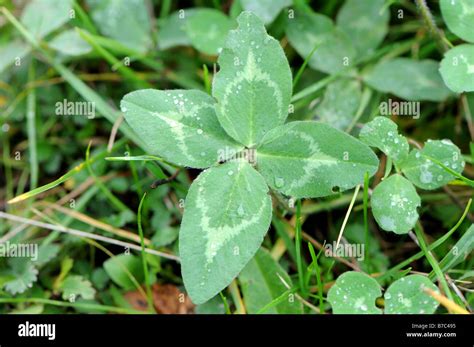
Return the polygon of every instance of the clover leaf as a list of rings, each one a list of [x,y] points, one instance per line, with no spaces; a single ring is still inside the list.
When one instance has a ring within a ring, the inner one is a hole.
[[[284,124],[287,117],[292,89],[291,72],[283,50],[277,41],[266,33],[263,22],[251,12],[243,12],[238,18],[238,29],[230,31],[218,60],[220,70],[214,77],[211,97],[200,91],[187,90],[139,90],[128,94],[122,99],[121,108],[129,125],[137,132],[147,145],[149,151],[176,165],[205,169],[192,183],[187,196],[179,236],[179,250],[183,278],[186,289],[194,303],[201,304],[212,298],[231,282],[256,254],[270,225],[272,209],[269,187],[284,194],[296,197],[318,197],[332,194],[335,189],[346,190],[362,183],[365,174],[374,175],[378,166],[378,159],[368,146],[347,134],[322,123],[307,121]]]
[[[473,29],[474,17],[474,2],[467,0],[440,0],[440,6],[443,17],[449,29],[455,34],[466,41],[474,43],[474,33]]]
[[[393,121],[385,117],[377,117],[365,124],[359,135],[361,141],[370,146],[379,148],[383,152],[390,157],[396,162],[398,162],[404,159],[408,156],[409,147],[407,139],[398,133],[397,126]]]
[[[419,275],[409,275],[398,280],[391,284],[384,295],[385,303],[385,314],[430,314],[434,313],[439,305],[439,303],[423,290],[426,288],[438,292],[437,288],[427,277]]]
[[[400,175],[395,174],[387,178],[377,185],[372,194],[371,201],[372,211],[375,218],[380,227],[387,231],[392,231],[398,234],[406,234],[413,228],[418,218],[417,208],[421,205],[421,200],[417,193],[415,188],[412,183]]]
[[[288,115],[288,108],[292,91],[292,80],[290,67],[279,42],[267,34],[263,25],[259,18],[250,12],[245,12],[238,17],[239,29],[229,32],[225,46],[218,59],[220,70],[214,78],[212,89],[213,95],[218,101],[216,108],[218,118],[222,126],[231,137],[248,147],[253,147],[259,143],[266,132],[275,127],[284,123]]]
[[[373,88],[381,92],[390,93],[406,100],[420,101],[424,100],[431,101],[442,101],[452,95],[451,91],[447,88],[442,79],[438,70],[438,62],[429,59],[420,61],[407,58],[396,58],[389,60],[384,60],[379,63],[364,77],[364,81]]]
[[[293,0],[261,0],[257,1],[251,0],[239,0],[244,10],[252,12],[258,15],[266,25],[273,21],[281,11],[282,9],[291,5]]]
[[[430,159],[437,160],[454,171],[460,173],[462,172],[465,164],[460,151],[458,147],[449,140],[428,140],[422,150],[416,149],[412,150],[406,160],[401,163],[401,169],[404,175],[414,184],[420,188],[428,190],[436,189],[446,184],[455,178],[453,175],[447,172],[439,165]]]
[[[458,93],[467,92],[474,92],[474,44],[463,44],[453,48],[446,53],[440,65],[440,72],[446,85],[453,91]]]
[[[335,284],[330,288],[327,298],[332,307],[334,314],[378,314],[383,311],[376,306],[376,299],[382,295],[380,286],[376,280],[362,273],[353,271],[348,271],[338,277]]]
[[[377,299],[382,297],[381,289],[376,280],[364,273],[352,271],[348,271],[338,277],[335,283],[328,292],[328,300],[331,305],[334,314],[375,314],[379,313],[392,314],[433,314],[440,304],[424,290],[429,289],[435,292],[439,292],[437,288],[427,277],[419,275],[411,275],[403,277],[391,284],[384,294],[384,307],[383,311],[375,305]]]
[[[422,149],[413,149],[410,153],[407,139],[402,135],[398,134],[397,125],[391,120],[385,117],[376,117],[362,128],[359,138],[368,145],[379,148],[394,162],[398,173],[390,176],[391,165],[386,173],[384,180],[373,190],[371,201],[372,211],[376,221],[383,230],[392,231],[398,234],[406,234],[413,228],[419,217],[417,211],[420,204],[420,199],[413,184],[420,188],[429,190],[436,189],[448,183],[456,177],[448,172],[440,164],[457,173],[462,173],[465,164],[458,147],[449,140],[428,140]]]
[[[346,0],[337,15],[337,26],[346,33],[353,43],[357,51],[357,55],[363,57],[372,53],[377,46],[382,42],[388,31],[390,16],[390,12],[387,7],[384,0]]]
[[[290,43],[300,55],[304,58],[308,57],[315,47],[317,47],[317,54],[313,54],[307,64],[314,69],[330,74],[339,72],[344,69],[351,66],[356,55],[356,50],[346,32],[335,26],[332,20],[328,17],[321,14],[308,11],[296,11],[294,17],[289,19],[286,31],[287,38]]]

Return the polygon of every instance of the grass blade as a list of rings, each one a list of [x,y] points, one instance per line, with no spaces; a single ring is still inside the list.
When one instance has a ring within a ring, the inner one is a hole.
[[[74,176],[85,168],[86,168],[86,162],[83,162],[75,167],[71,170],[54,181],[42,186],[22,194],[6,202],[9,204],[14,204],[19,202],[30,198],[42,193],[59,185],[63,183]],[[104,158],[108,154],[107,150],[103,150],[103,151],[97,154],[89,160],[89,164],[93,163]],[[114,144],[113,149],[116,149],[122,146],[126,141],[126,139],[121,139]]]
[[[141,256],[144,274],[146,291],[147,297],[148,307],[151,312],[154,312],[153,298],[149,278],[149,274],[147,262],[146,258],[145,249],[144,237],[142,227],[141,216],[143,203],[146,197],[146,192],[140,201],[138,209],[137,220],[138,229],[140,238],[141,248]]]
[[[33,87],[29,92],[27,98],[27,111],[26,115],[27,121],[28,145],[29,156],[30,172],[30,188],[33,189],[37,187],[38,183],[38,170],[37,147],[36,124],[36,92]],[[35,70],[35,61],[32,57],[29,67],[28,74],[28,78],[29,82],[34,81],[36,73]]]

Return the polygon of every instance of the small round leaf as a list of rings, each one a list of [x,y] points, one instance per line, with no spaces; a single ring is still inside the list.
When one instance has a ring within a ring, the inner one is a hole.
[[[398,234],[406,234],[413,228],[418,218],[417,208],[421,205],[421,201],[412,183],[400,175],[395,174],[384,180],[374,189],[371,200],[372,212],[379,226],[386,231],[392,231]]]
[[[443,17],[448,27],[454,34],[467,41],[474,43],[474,2],[471,0],[440,0],[440,6]]]
[[[401,163],[401,169],[405,176],[414,184],[420,188],[429,190],[436,189],[448,183],[456,177],[447,172],[440,166],[429,159],[427,157],[435,159],[456,172],[461,173],[465,164],[458,147],[453,144],[450,140],[428,140],[422,150],[415,149],[411,151],[407,159]]]
[[[455,47],[447,52],[441,62],[440,68],[440,72],[445,83],[451,90],[458,93],[474,91],[474,45],[470,44],[464,44]]]
[[[381,296],[381,290],[377,281],[365,274],[353,271],[349,271],[339,276],[336,282],[331,288],[328,293],[328,301],[330,302],[334,314],[379,314],[383,311],[375,306],[376,299]]]
[[[385,303],[385,314],[431,314],[435,312],[438,306],[438,302],[423,290],[424,288],[428,288],[438,292],[437,287],[426,277],[419,275],[409,275],[398,280],[391,284],[384,295]]]
[[[383,152],[397,162],[407,157],[408,155],[409,147],[407,139],[403,136],[398,134],[397,124],[388,118],[384,117],[377,117],[363,127],[359,135],[360,140],[370,146],[379,148]]]

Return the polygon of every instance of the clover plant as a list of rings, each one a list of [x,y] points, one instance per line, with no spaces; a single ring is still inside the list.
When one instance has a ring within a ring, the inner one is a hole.
[[[360,140],[383,151],[389,159],[389,166],[392,161],[397,172],[391,175],[387,174],[383,181],[375,187],[371,197],[371,205],[373,214],[379,226],[386,231],[392,231],[398,234],[404,234],[412,230],[418,219],[417,208],[421,205],[421,200],[416,191],[415,186],[427,190],[440,188],[456,178],[452,173],[462,173],[465,163],[458,148],[449,140],[428,140],[422,149],[416,148],[409,152],[409,147],[407,139],[398,133],[397,125],[387,117],[376,117],[362,128],[360,135]],[[447,171],[439,163],[452,171]]]
[[[419,275],[411,275],[401,278],[390,285],[385,292],[383,296],[384,302],[384,310],[378,307],[376,300],[382,297],[381,287],[376,280],[363,273],[353,271],[349,271],[340,276],[328,292],[328,300],[332,307],[333,313],[338,314],[378,314],[382,313],[391,314],[432,314],[438,308],[439,304],[425,289],[428,289],[438,293],[438,289],[427,277]]]
[[[150,153],[157,154],[169,162],[181,166],[204,169],[191,185],[186,200],[179,238],[179,250],[183,280],[191,299],[197,304],[206,302],[230,284],[257,252],[270,225],[272,214],[271,190],[296,198],[306,198],[327,196],[338,190],[350,189],[362,182],[365,174],[374,175],[378,166],[378,158],[366,144],[326,124],[310,121],[296,121],[285,124],[289,109],[292,90],[292,74],[286,57],[278,41],[267,34],[263,22],[251,12],[243,12],[238,18],[238,29],[230,31],[218,59],[219,70],[213,79],[212,96],[198,90],[158,90],[148,89],[131,92],[122,98],[121,107],[127,122],[144,141]]]

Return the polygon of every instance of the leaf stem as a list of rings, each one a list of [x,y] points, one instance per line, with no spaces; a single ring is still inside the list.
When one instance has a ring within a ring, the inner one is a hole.
[[[427,247],[428,251],[432,251],[446,241],[458,228],[461,225],[468,213],[473,199],[470,199],[467,204],[465,209],[462,215],[456,224],[445,234]],[[388,270],[381,276],[377,278],[377,281],[381,282],[393,275],[397,271],[408,265],[413,262],[423,257],[424,253],[422,250],[414,255],[395,266]]]
[[[295,231],[295,248],[297,264],[297,267],[299,283],[300,288],[304,296],[306,297],[307,291],[304,280],[304,272],[301,255],[301,242],[302,236],[301,213],[301,199],[298,199],[297,204],[296,212]]]
[[[137,218],[137,224],[140,238],[141,250],[141,256],[144,275],[147,297],[148,307],[151,312],[154,312],[153,297],[151,289],[150,284],[149,272],[146,258],[144,238],[141,219],[142,207],[146,197],[146,191],[139,203]]]
[[[368,272],[370,272],[370,261],[369,257],[370,253],[369,248],[369,237],[368,214],[368,205],[369,191],[368,193],[369,185],[369,174],[367,171],[364,176],[364,180],[363,201],[363,214],[364,222],[365,244],[365,264],[366,262]]]
[[[449,42],[445,36],[438,27],[437,27],[432,14],[428,6],[427,5],[425,0],[415,0],[418,8],[429,30],[434,37],[438,42],[443,51],[449,50],[453,45]]]

